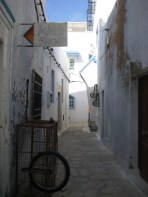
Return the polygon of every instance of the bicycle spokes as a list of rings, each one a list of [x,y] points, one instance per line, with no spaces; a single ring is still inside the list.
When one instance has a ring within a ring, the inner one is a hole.
[[[57,191],[61,189],[66,184],[68,180],[70,175],[70,171],[69,166],[67,162],[59,153],[47,152],[43,152],[35,157],[31,163],[28,171],[30,176],[31,181],[40,189],[44,191],[51,192]]]

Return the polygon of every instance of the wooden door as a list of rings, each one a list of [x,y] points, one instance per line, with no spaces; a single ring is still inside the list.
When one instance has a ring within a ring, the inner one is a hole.
[[[148,182],[148,75],[139,79],[139,164],[140,174],[143,179]]]

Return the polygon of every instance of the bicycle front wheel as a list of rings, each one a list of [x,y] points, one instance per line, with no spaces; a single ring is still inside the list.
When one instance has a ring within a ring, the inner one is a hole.
[[[42,152],[36,155],[31,162],[29,168],[29,174],[31,182],[39,189],[45,192],[49,192],[51,193],[56,192],[62,189],[67,183],[69,179],[70,175],[70,168],[68,163],[64,157],[60,154],[56,152],[46,151],[44,152]]]

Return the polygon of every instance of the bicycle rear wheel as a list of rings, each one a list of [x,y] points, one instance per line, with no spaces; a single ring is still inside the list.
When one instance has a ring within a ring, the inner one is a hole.
[[[56,192],[62,189],[67,183],[69,179],[70,175],[70,169],[69,165],[64,157],[58,153],[57,152],[45,151],[46,152],[42,152],[36,155],[31,162],[29,168],[29,174],[31,182],[39,189],[45,192],[52,192],[50,193]]]

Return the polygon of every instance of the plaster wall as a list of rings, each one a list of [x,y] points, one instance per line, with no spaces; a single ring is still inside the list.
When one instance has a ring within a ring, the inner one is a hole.
[[[9,166],[10,159],[9,154],[10,137],[9,132],[10,132],[9,127],[9,105],[10,93],[9,95],[10,87],[10,78],[9,78],[11,70],[11,53],[12,33],[12,28],[11,23],[4,14],[4,10],[0,7],[0,58],[0,197],[1,197],[8,194],[10,188],[7,186],[10,184],[9,175],[10,175]]]
[[[97,135],[100,135],[100,127],[99,118],[99,114],[98,114],[100,109],[99,107],[95,107],[93,104],[93,103],[95,100],[95,98],[91,98],[90,94],[94,91],[94,86],[92,87],[87,87],[87,92],[89,107],[89,120],[93,122],[95,122],[95,124],[97,127],[97,133],[98,131]]]
[[[75,108],[73,109],[69,109],[69,123],[72,124],[77,124],[82,125],[87,124],[88,120],[88,106],[87,91],[86,86],[82,80],[79,75],[79,63],[76,63],[75,68],[75,70],[72,70],[71,73],[70,77],[71,83],[69,85],[69,94],[73,96],[74,96],[75,100]]]
[[[0,103],[0,130],[2,130],[0,138],[0,148],[2,159],[0,156],[0,196],[14,196],[15,172],[15,158],[16,152],[15,148],[16,136],[16,125],[25,121],[26,121],[26,110],[27,88],[27,80],[29,80],[28,95],[28,101],[29,99],[27,115],[28,119],[32,119],[32,73],[34,69],[43,79],[43,94],[42,117],[45,119],[52,117],[57,121],[57,97],[58,87],[61,86],[61,78],[64,82],[64,92],[63,101],[61,101],[61,120],[62,124],[61,129],[64,129],[68,124],[68,81],[55,63],[54,59],[49,57],[48,50],[44,49],[41,47],[26,47],[31,45],[24,36],[24,33],[32,26],[28,25],[20,25],[23,23],[28,24],[37,22],[37,18],[33,0],[15,0],[9,1],[5,0],[9,9],[9,17],[11,20],[10,11],[15,19],[15,22],[11,28],[12,22],[9,23],[6,19],[6,8],[3,12],[4,18],[1,14],[1,6],[0,9],[0,26],[5,28],[0,28],[0,54],[4,57],[3,61],[0,57],[0,62],[2,66],[0,68],[1,82],[0,91],[2,91],[0,95],[1,102]],[[52,109],[46,105],[45,97],[47,100],[47,94],[43,95],[51,88],[51,77],[50,73],[51,69],[55,69],[55,101],[52,107]],[[68,62],[66,54],[59,49],[55,48],[55,56],[68,76],[68,71],[67,67]],[[12,31],[13,33],[13,38],[11,41]],[[62,115],[64,115],[64,119],[62,121]]]
[[[61,130],[65,130],[69,125],[69,119],[68,121],[69,113],[69,80],[67,79],[70,79],[69,68],[69,60],[66,53],[63,48],[54,48],[56,57],[58,62],[59,62],[65,74],[65,75],[63,74],[61,70],[57,67],[57,72],[56,70],[57,76],[56,80],[61,87]],[[67,77],[64,76],[66,75]],[[58,90],[57,91],[58,93]]]
[[[8,196],[14,194],[15,172],[14,174],[15,166],[15,156],[16,151],[15,148],[16,132],[15,134],[16,129],[16,125],[25,121],[26,121],[26,117],[25,113],[26,109],[27,89],[27,80],[29,80],[28,95],[29,104],[28,107],[28,119],[31,119],[32,115],[32,74],[33,68],[42,78],[43,72],[43,50],[42,48],[24,47],[31,44],[25,39],[24,34],[31,26],[26,25],[19,25],[22,23],[33,23],[37,21],[36,14],[33,1],[28,1],[21,0],[19,1],[13,1],[7,2],[13,14],[16,21],[13,27],[13,32],[12,55],[12,65],[10,79],[10,109],[9,107],[10,113],[9,127],[10,131],[9,135],[10,137],[10,142],[9,149],[10,153],[9,157],[10,161],[9,163],[10,175],[8,175],[12,178],[9,178],[10,182],[7,186],[9,188],[9,192]]]
[[[44,52],[44,57],[43,76],[44,80],[43,89],[43,94],[42,107],[43,105],[42,112],[42,119],[46,119],[48,120],[52,117],[53,119],[57,121],[58,119],[58,91],[61,95],[61,130],[63,130],[68,127],[68,107],[69,103],[68,102],[69,82],[68,80],[63,73],[58,67],[53,58],[53,57],[46,52],[45,54]],[[67,77],[69,77],[69,62],[68,58],[66,54],[62,49],[63,48],[54,48],[54,52],[55,56],[56,59],[63,69]],[[54,102],[52,102],[51,103],[49,94],[52,92],[52,87],[51,74],[52,70],[54,71],[55,75],[55,89]],[[63,81],[63,91],[62,88],[62,79]]]
[[[86,89],[85,91],[81,91],[72,93],[71,95],[75,97],[75,109],[70,109],[69,113],[70,117],[69,115],[69,120],[70,124],[73,123],[77,123],[75,124],[81,123],[83,126],[86,122],[87,124],[88,118],[88,105],[87,94]]]
[[[148,4],[146,0],[144,0],[141,2],[140,2],[137,0],[134,1],[134,5],[132,8],[133,1],[127,1],[126,8],[126,12],[127,14],[125,28],[126,26],[126,47],[125,45],[127,52],[127,60],[128,60],[131,62],[135,63],[135,65],[131,65],[131,67],[136,69],[130,71],[132,72],[136,71],[135,72],[139,70],[139,73],[143,69],[147,68],[148,64],[148,60],[145,51],[147,51],[148,41],[147,37],[148,29],[146,28],[148,24],[147,18],[148,14],[147,15]],[[138,73],[131,73],[133,75]]]
[[[47,91],[51,89],[51,79],[50,76],[52,68],[55,72],[55,94],[57,94],[58,88],[57,88],[59,84],[61,87],[61,83],[62,77],[65,82],[65,92],[68,92],[67,80],[64,75],[58,67],[55,62],[54,58],[49,55],[47,50],[46,50],[41,47],[24,47],[31,44],[23,37],[24,33],[32,26],[28,25],[20,25],[23,23],[28,24],[32,23],[37,22],[36,12],[34,5],[34,1],[26,0],[28,1],[21,0],[19,1],[11,1],[10,5],[12,6],[12,13],[14,9],[16,24],[15,22],[14,32],[13,55],[16,58],[13,58],[12,79],[11,83],[12,89],[11,88],[12,93],[11,118],[11,124],[12,126],[25,120],[26,93],[26,80],[29,79],[29,93],[28,97],[29,101],[28,112],[28,119],[32,118],[32,71],[35,70],[41,77],[45,76],[42,83],[46,85],[45,86],[43,91],[46,92],[46,96],[43,95],[43,108],[45,107],[44,103],[45,97],[47,100]],[[61,65],[62,68],[67,76],[69,71],[66,67],[69,67],[68,60],[66,55],[60,48],[56,47],[54,50],[54,55],[56,59]],[[47,110],[42,110],[42,117],[48,119],[51,115],[57,121],[57,110],[55,109],[57,104],[57,95],[55,97],[55,102],[51,114],[45,113],[44,115],[44,111],[49,111]],[[66,111],[67,107],[63,101],[64,111]],[[64,99],[67,100],[67,95],[64,94]],[[47,71],[50,73],[47,76]],[[49,82],[49,84],[44,81],[44,80]],[[16,5],[18,8],[20,9],[16,9]]]
[[[75,62],[74,69],[70,71],[70,80],[72,81],[69,86],[69,94],[75,97],[75,109],[70,109],[69,112],[69,121],[71,125],[87,125],[88,121],[88,103],[86,86],[82,80],[79,74],[79,72],[88,62],[91,48],[92,40],[92,36],[91,38],[92,33],[85,30],[83,31],[69,31],[68,34],[68,46],[64,48],[66,52],[67,51],[76,51],[78,52],[78,56],[79,57],[75,58]],[[78,23],[79,24],[74,24],[79,26],[81,26],[81,22],[80,24]]]
[[[118,0],[106,23],[100,19],[99,24],[99,44],[98,53],[99,63],[98,63],[101,100],[100,121],[101,119],[101,136],[105,143],[110,145],[119,159],[125,170],[127,170],[129,174],[139,176],[138,161],[138,80],[140,76],[147,74],[148,65],[146,52],[148,44],[146,39],[148,32],[146,27],[147,25],[147,11],[148,5],[147,1],[139,2],[138,0],[134,1],[128,0],[129,1]]]
[[[125,1],[118,1],[114,8],[114,9],[105,25],[100,20],[100,29],[110,29],[106,31],[100,31],[100,49],[98,57],[99,57],[99,71],[100,89],[101,95],[103,92],[103,100],[104,106],[100,106],[103,108],[103,112],[101,115],[102,127],[103,127],[101,135],[105,143],[111,144],[113,149],[115,153],[118,157],[124,167],[127,168],[128,162],[128,148],[129,116],[129,70],[127,65],[126,67],[125,57],[124,42],[125,42],[124,38],[124,34],[125,12],[126,14],[125,7]],[[99,111],[102,112],[102,109]]]
[[[14,38],[13,47],[12,45],[13,54],[12,54],[14,58],[12,60],[12,69],[11,78],[12,76],[11,85],[11,93],[12,97],[11,104],[11,118],[10,122],[12,127],[18,123],[20,123],[25,120],[25,116],[26,96],[26,82],[28,78],[29,80],[29,93],[28,100],[29,98],[28,115],[29,120],[32,116],[31,112],[32,108],[32,72],[33,68],[42,78],[43,68],[43,49],[41,48],[25,47],[25,45],[30,45],[30,43],[25,39],[24,34],[31,26],[27,25],[20,25],[23,23],[29,24],[37,21],[36,16],[36,14],[34,6],[34,2],[32,1],[26,0],[28,1],[19,0],[21,1],[11,1],[12,7],[12,11],[14,10],[16,22],[14,28],[13,32]]]
[[[129,173],[137,176],[139,180],[141,179],[139,174],[138,161],[138,137],[139,133],[138,131],[139,127],[138,122],[138,84],[139,78],[145,75],[147,75],[148,71],[148,64],[147,55],[146,51],[148,50],[148,40],[147,42],[148,29],[144,27],[148,26],[147,16],[148,18],[147,8],[148,10],[148,2],[146,1],[140,2],[136,0],[137,1],[127,1],[126,6],[126,14],[125,33],[125,37],[126,59],[126,63],[129,68],[130,79],[129,90],[129,125],[128,146],[129,150],[128,151],[129,156],[131,157],[130,162],[134,167],[135,170],[129,170]],[[131,5],[134,3],[134,6]],[[138,184],[140,183],[139,181]],[[140,186],[141,188],[141,183]]]

